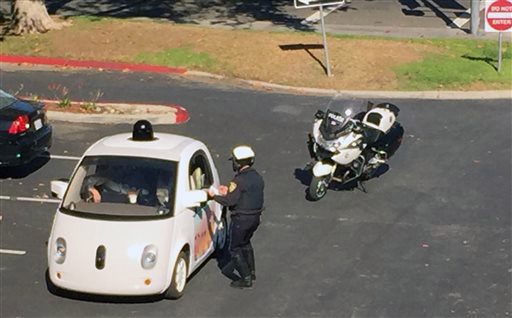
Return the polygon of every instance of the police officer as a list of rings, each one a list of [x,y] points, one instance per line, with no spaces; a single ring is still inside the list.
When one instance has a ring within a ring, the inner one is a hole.
[[[248,146],[238,146],[233,149],[231,159],[235,176],[228,186],[223,186],[219,187],[219,194],[216,195],[212,188],[209,192],[209,196],[217,202],[230,208],[231,214],[230,237],[230,244],[229,248],[231,256],[230,262],[222,268],[222,272],[228,276],[232,276],[233,270],[236,269],[240,275],[241,279],[231,282],[231,286],[237,288],[250,288],[255,278],[255,269],[254,252],[250,240],[260,223],[260,217],[263,210],[264,194],[264,183],[263,179],[260,175],[253,167],[255,156],[254,151]]]

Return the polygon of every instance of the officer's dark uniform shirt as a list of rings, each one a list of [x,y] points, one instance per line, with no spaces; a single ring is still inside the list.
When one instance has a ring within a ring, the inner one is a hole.
[[[264,188],[264,183],[263,179],[256,170],[251,167],[243,170],[236,174],[233,180],[229,183],[227,196],[221,196],[217,195],[212,198],[217,202],[229,207],[233,215],[241,214],[248,215],[254,215],[259,214],[263,211],[264,195],[263,196]]]

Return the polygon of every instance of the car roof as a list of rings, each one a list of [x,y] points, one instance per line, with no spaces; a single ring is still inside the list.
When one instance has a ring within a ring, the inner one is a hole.
[[[124,133],[103,138],[98,141],[89,148],[84,154],[84,156],[125,156],[144,157],[162,159],[166,160],[179,161],[183,154],[194,151],[203,145],[200,141],[187,137],[173,134],[163,133],[154,133],[154,140],[146,141],[133,141],[131,133]]]

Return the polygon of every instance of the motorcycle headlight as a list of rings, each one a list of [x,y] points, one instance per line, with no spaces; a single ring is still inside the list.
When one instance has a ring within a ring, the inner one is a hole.
[[[319,136],[316,141],[318,144],[327,150],[331,152],[336,152],[337,147],[341,146],[340,145],[339,141],[336,140],[334,141],[324,139],[322,136]]]
[[[66,256],[67,249],[66,246],[66,242],[63,238],[59,237],[55,242],[54,259],[57,264],[63,264],[65,260]]]
[[[153,245],[149,245],[144,248],[141,258],[141,266],[145,269],[149,269],[153,268],[156,264],[157,260],[157,248]]]
[[[324,148],[333,153],[339,152],[338,151],[338,150],[341,144],[340,142],[336,140],[337,141],[324,141]]]

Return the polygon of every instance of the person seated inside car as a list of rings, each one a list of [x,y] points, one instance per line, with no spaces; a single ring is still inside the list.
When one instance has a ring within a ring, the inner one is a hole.
[[[97,203],[101,202],[124,203],[128,201],[127,195],[128,193],[128,189],[117,183],[105,177],[94,175],[92,175],[85,178],[82,188],[82,197],[86,202],[90,202]]]
[[[111,168],[108,174],[105,170],[101,170],[96,173],[85,178],[82,190],[82,198],[88,202],[128,203],[149,206],[157,206],[158,201],[156,192],[157,184],[158,172],[154,169],[143,167],[119,167],[113,172]]]
[[[85,178],[81,193],[82,193],[82,199],[87,202],[100,203],[98,202],[140,204],[149,205],[142,197],[149,193],[146,189],[133,187],[123,183],[112,181],[110,178],[92,175]]]

